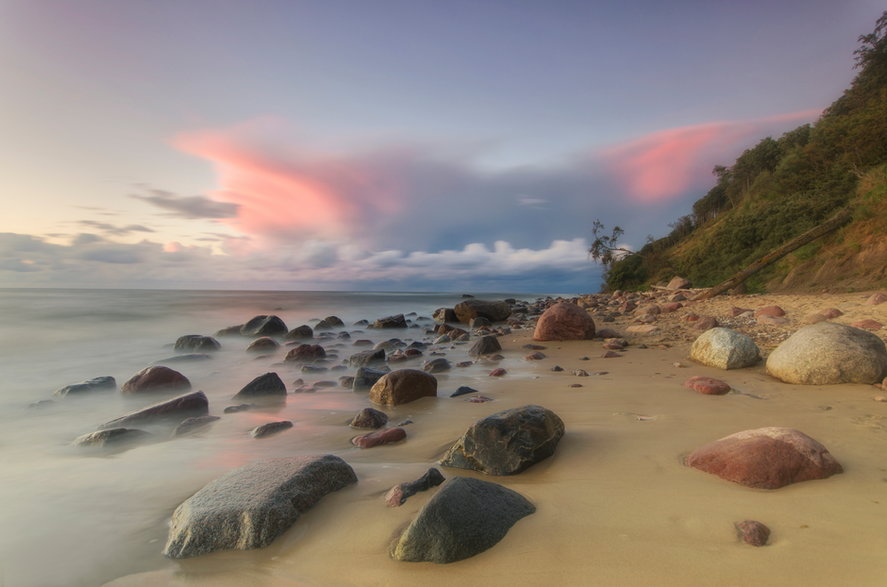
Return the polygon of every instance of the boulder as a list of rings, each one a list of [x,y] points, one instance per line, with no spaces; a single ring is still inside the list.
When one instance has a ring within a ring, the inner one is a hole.
[[[101,376],[78,383],[67,385],[55,391],[53,395],[60,397],[65,397],[71,395],[79,395],[95,391],[111,391],[116,390],[116,380],[111,376]]]
[[[537,405],[528,405],[499,412],[477,421],[465,433],[449,450],[440,463],[445,466],[475,470],[494,475],[509,475],[518,473],[552,455],[564,433],[564,422],[552,411]]]
[[[368,367],[359,367],[353,379],[351,387],[353,391],[369,391],[376,382],[383,376],[391,370],[387,369],[375,369]]]
[[[469,355],[475,357],[492,354],[503,350],[496,335],[487,335],[481,337],[473,344],[469,350]]]
[[[407,328],[406,320],[403,314],[399,314],[378,319],[372,324],[372,328],[380,329],[397,328]]]
[[[87,447],[106,448],[114,447],[119,448],[140,442],[145,440],[151,436],[148,432],[141,430],[122,427],[116,427],[93,432],[83,435],[72,441],[75,446]]]
[[[204,415],[204,416],[190,417],[182,421],[174,430],[172,436],[175,437],[186,435],[194,432],[206,426],[215,421],[221,419],[217,416]]]
[[[201,391],[186,394],[145,407],[105,423],[99,428],[107,429],[119,427],[136,422],[159,422],[170,421],[179,422],[189,417],[208,415],[208,401],[206,395]]]
[[[282,336],[286,334],[288,330],[285,324],[279,317],[272,315],[260,315],[251,319],[240,328],[240,335],[256,337],[262,336]]]
[[[775,489],[796,482],[826,478],[843,471],[842,467],[822,444],[797,430],[779,427],[768,427],[758,429],[742,431],[715,441],[692,452],[684,461],[687,465],[736,483],[754,488]]]
[[[384,498],[389,507],[397,507],[403,504],[408,498],[417,493],[439,485],[444,482],[445,479],[438,469],[432,467],[420,478],[411,482],[405,482],[391,488]]]
[[[692,286],[691,282],[687,279],[679,276],[674,276],[665,287],[670,290],[687,289]]]
[[[381,348],[358,352],[350,356],[347,361],[348,365],[352,367],[365,367],[371,365],[375,365],[384,364],[386,360],[386,355],[385,350]]]
[[[218,350],[222,347],[217,340],[209,336],[199,335],[184,335],[177,339],[174,346],[174,350],[181,352],[209,352]]]
[[[875,334],[845,325],[829,322],[822,322],[801,328],[772,351],[766,362],[766,370],[770,375],[788,383],[817,385],[847,383],[876,383],[881,381],[887,373],[887,353],[884,342]]]
[[[445,323],[450,322],[457,322],[458,320],[457,316],[452,308],[440,308],[435,310],[432,317],[435,322]]]
[[[715,327],[705,331],[692,343],[690,351],[690,358],[705,365],[725,369],[734,369],[752,366],[760,361],[760,351],[752,339],[745,335],[727,328]]]
[[[431,374],[415,369],[399,369],[386,374],[379,379],[370,390],[369,399],[376,404],[394,406],[410,402],[423,397],[437,397],[437,379]]]
[[[416,517],[391,546],[391,557],[398,561],[448,563],[468,558],[486,550],[498,543],[518,520],[535,512],[535,506],[520,494],[495,483],[472,478],[456,477],[446,482],[440,490],[425,504]]]
[[[121,387],[121,392],[128,394],[151,392],[165,392],[186,391],[191,389],[190,381],[179,372],[164,366],[152,366],[142,370],[125,382]]]
[[[355,473],[345,461],[334,455],[282,458],[253,462],[237,469],[211,482],[179,506],[173,514],[169,537],[163,553],[170,558],[180,559],[225,550],[244,550],[264,547],[289,528],[301,514],[315,505],[322,497],[358,481]]]
[[[374,432],[354,437],[351,441],[353,445],[362,448],[370,448],[381,445],[397,442],[406,438],[406,432],[402,427],[391,428],[374,431]]]
[[[538,341],[561,340],[582,340],[594,338],[595,333],[595,323],[587,312],[575,304],[564,302],[560,302],[549,307],[538,320],[533,335],[533,339]]]
[[[754,313],[754,317],[758,318],[762,316],[779,317],[783,317],[786,313],[780,306],[776,305],[769,305],[758,308]]]
[[[344,323],[339,317],[335,316],[329,316],[319,321],[315,326],[315,330],[331,330],[336,328],[345,327]]]
[[[282,420],[280,421],[273,421],[262,424],[249,431],[250,435],[254,438],[264,438],[278,433],[293,427],[293,423],[288,420]]]
[[[255,378],[242,388],[239,392],[234,395],[232,399],[243,400],[268,397],[279,398],[285,397],[287,393],[286,386],[277,373],[273,372],[269,372]]]
[[[700,393],[710,395],[723,395],[727,393],[731,390],[731,386],[727,383],[721,380],[714,378],[702,376],[694,376],[685,381],[684,386]]]
[[[870,295],[864,303],[868,305],[877,305],[882,303],[887,302],[887,293],[881,292],[877,292]]]
[[[456,304],[453,310],[458,320],[468,325],[473,318],[480,317],[486,318],[492,322],[500,322],[505,320],[511,315],[511,306],[507,303],[503,301],[489,301],[471,298]]]
[[[313,329],[307,325],[301,325],[293,329],[288,332],[285,337],[287,340],[291,340],[312,339],[314,335]]]
[[[247,348],[247,352],[267,352],[276,350],[281,345],[273,339],[269,337],[261,337],[252,341]]]
[[[290,350],[287,354],[284,360],[290,362],[311,362],[326,357],[326,353],[324,347],[320,345],[310,344],[299,344]]]
[[[450,370],[452,366],[449,360],[443,357],[439,357],[424,362],[423,366],[423,370],[429,373],[438,373]]]
[[[388,416],[384,412],[371,408],[364,408],[352,419],[350,426],[354,428],[375,429],[381,428],[383,426],[388,422]]]

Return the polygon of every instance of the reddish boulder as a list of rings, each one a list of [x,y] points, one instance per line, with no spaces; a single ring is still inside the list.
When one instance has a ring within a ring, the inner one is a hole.
[[[875,320],[871,319],[866,319],[858,321],[851,324],[853,327],[872,331],[881,329],[883,326],[883,324]]]
[[[586,311],[571,303],[562,302],[550,306],[540,317],[535,328],[533,339],[538,341],[561,340],[582,340],[594,338],[595,333],[595,325],[593,319]]]
[[[292,362],[311,362],[325,357],[326,355],[325,349],[321,345],[303,344],[299,344],[288,352],[284,360]]]
[[[393,406],[410,402],[425,397],[437,397],[437,379],[431,374],[415,369],[399,369],[383,375],[370,389],[369,400],[376,404]]]
[[[403,428],[397,427],[377,431],[363,435],[357,436],[352,439],[352,444],[360,448],[371,448],[380,445],[397,442],[406,438],[406,433]]]
[[[187,391],[191,389],[190,381],[183,375],[177,371],[164,366],[153,366],[142,370],[124,383],[121,387],[121,392],[128,394],[159,391],[167,392],[182,391]]]
[[[735,433],[699,448],[686,458],[685,464],[730,481],[753,488],[776,489],[792,483],[829,477],[834,474],[843,472],[843,468],[822,444],[797,430],[779,427],[767,427]]]
[[[771,305],[758,308],[755,312],[755,317],[757,318],[761,316],[769,316],[780,317],[786,314],[784,310],[780,307],[776,305]]]
[[[684,386],[700,393],[710,395],[722,395],[727,393],[731,390],[731,386],[725,382],[721,380],[709,377],[701,376],[694,376],[684,382]]]

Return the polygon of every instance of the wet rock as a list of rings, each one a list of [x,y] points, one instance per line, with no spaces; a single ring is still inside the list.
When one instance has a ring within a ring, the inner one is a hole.
[[[777,426],[744,431],[725,437],[698,449],[689,455],[685,461],[687,465],[748,487],[768,489],[776,489],[795,482],[826,478],[843,471],[841,466],[823,445],[797,430]]]
[[[731,386],[727,383],[721,380],[709,377],[701,376],[694,376],[684,382],[684,386],[700,393],[710,395],[723,395],[727,393],[731,390]]]
[[[560,302],[549,307],[538,320],[533,335],[533,339],[538,341],[561,340],[582,340],[594,338],[595,333],[595,324],[590,315],[583,309],[573,303]]]
[[[350,426],[354,428],[373,429],[377,429],[383,427],[388,421],[388,416],[384,412],[371,408],[364,408],[352,419]]]
[[[220,418],[216,416],[205,415],[205,416],[190,417],[182,421],[174,430],[172,434],[173,437],[178,437],[193,433],[200,429],[205,427]]]
[[[547,346],[529,343],[523,345],[522,348],[526,350],[537,351],[546,350]]]
[[[618,358],[622,357],[622,355],[616,352],[609,350],[608,350],[602,354],[600,358]]]
[[[442,357],[432,359],[424,362],[422,369],[428,373],[438,373],[450,370],[452,365],[448,360]]]
[[[403,314],[399,314],[378,319],[373,323],[372,328],[381,329],[402,329],[407,328],[407,323]]]
[[[285,335],[285,339],[290,340],[304,340],[313,339],[314,335],[314,331],[310,326],[306,325],[301,325],[291,330]]]
[[[498,543],[518,520],[535,512],[535,507],[523,496],[498,484],[471,478],[455,477],[446,482],[431,500],[422,508],[417,516],[392,545],[390,554],[395,560],[415,562],[425,561],[439,563],[449,563],[468,558],[486,550]]]
[[[351,355],[347,361],[348,365],[352,367],[361,367],[384,364],[386,359],[386,354],[384,349],[374,349],[372,350],[362,351]]]
[[[445,466],[476,470],[493,475],[512,475],[520,472],[552,455],[564,433],[564,422],[553,412],[537,405],[529,405],[499,412],[477,421],[465,433],[449,450],[440,463]]]
[[[534,351],[536,352],[529,353],[525,355],[524,360],[531,361],[542,360],[546,358],[545,354],[539,351]]]
[[[286,386],[277,373],[273,372],[269,372],[255,378],[242,388],[232,399],[239,400],[261,398],[283,398],[287,395]]]
[[[247,352],[267,352],[276,350],[280,345],[273,339],[269,337],[260,337],[251,342],[247,348]]]
[[[693,343],[690,350],[690,358],[705,365],[725,369],[734,369],[752,366],[760,361],[760,351],[751,338],[728,328],[716,327],[703,332]]]
[[[176,341],[174,346],[174,350],[182,352],[210,352],[219,350],[221,346],[217,340],[209,336],[191,334],[179,337]]]
[[[766,545],[771,532],[769,528],[761,522],[750,520],[746,520],[735,524],[738,536],[745,543],[758,547]]]
[[[122,393],[127,394],[154,392],[167,392],[186,391],[191,389],[190,381],[183,375],[177,371],[164,366],[153,366],[142,370],[125,382],[120,388]]]
[[[435,322],[443,323],[452,322],[457,322],[458,319],[453,309],[449,308],[440,308],[435,310],[432,317]]]
[[[235,413],[251,409],[252,405],[250,404],[238,404],[240,405],[229,406],[224,408],[223,412],[227,414],[231,413]]]
[[[470,328],[474,329],[492,326],[492,322],[488,319],[481,316],[479,316],[472,319],[469,323]]]
[[[492,354],[501,351],[502,348],[497,337],[493,335],[487,335],[480,338],[473,344],[469,350],[469,355],[475,357]]]
[[[254,428],[248,433],[254,438],[264,438],[278,433],[293,427],[293,422],[286,420],[274,421],[265,423]]]
[[[397,427],[380,430],[367,434],[354,437],[351,441],[353,445],[362,448],[371,448],[377,446],[398,442],[406,438],[406,431],[402,428]]]
[[[368,367],[359,367],[353,379],[352,388],[354,392],[365,391],[369,391],[376,382],[383,376],[391,370],[387,369],[375,369]]]
[[[315,330],[331,330],[337,328],[344,327],[344,323],[341,319],[336,316],[329,316],[318,322],[315,326]]]
[[[437,379],[431,374],[415,369],[401,369],[385,374],[371,387],[369,399],[376,404],[394,406],[410,402],[425,397],[437,397]]]
[[[219,329],[214,335],[220,337],[233,336],[240,336],[243,325],[235,325]]]
[[[564,371],[563,367],[562,367],[558,365],[554,365],[550,370],[554,372],[559,372]]]
[[[105,423],[99,427],[105,429],[120,427],[134,423],[141,423],[166,422],[173,421],[178,422],[192,416],[202,416],[208,414],[208,401],[206,395],[201,391],[193,392],[151,405],[147,407],[129,413]]]
[[[504,321],[511,315],[511,306],[507,303],[503,301],[490,301],[475,299],[467,299],[457,304],[453,309],[458,321],[469,324],[473,318],[481,317],[485,318],[493,322],[499,322]]]
[[[258,337],[261,336],[282,336],[286,334],[288,330],[285,324],[279,317],[272,315],[260,315],[251,319],[240,328],[240,334],[244,336]]]
[[[417,493],[437,486],[444,482],[445,478],[438,469],[432,467],[421,477],[411,482],[405,482],[391,488],[384,498],[389,507],[397,507],[403,504],[408,498]]]
[[[172,356],[156,362],[156,364],[161,364],[185,362],[192,362],[212,359],[211,355],[203,353],[189,353],[185,354]]]
[[[116,390],[116,380],[111,376],[101,376],[78,383],[67,385],[55,391],[53,395],[59,397],[75,396],[96,391],[111,391]]]
[[[296,346],[288,352],[284,360],[290,362],[312,362],[326,357],[326,352],[323,346],[314,344],[303,343]]]
[[[464,401],[471,403],[484,403],[494,401],[492,398],[485,396],[481,395],[477,395],[465,399]]]
[[[501,368],[496,368],[490,371],[488,375],[494,377],[501,377],[506,375],[507,373],[506,369],[499,367]]]
[[[828,322],[822,322],[801,328],[776,348],[767,359],[766,368],[770,375],[788,383],[817,385],[847,383],[877,383],[887,375],[887,350],[883,341],[875,334],[845,325]]]
[[[115,427],[113,428],[105,429],[82,435],[73,441],[74,446],[103,448],[114,447],[121,448],[125,446],[129,446],[146,440],[151,437],[151,434],[145,431],[137,429],[131,429],[123,427]]]
[[[333,455],[285,458],[254,462],[233,471],[211,482],[179,506],[173,514],[169,537],[163,553],[170,558],[185,558],[225,550],[247,550],[266,546],[291,526],[300,515],[312,507],[324,496],[356,482],[357,478],[351,467],[340,458]]]
[[[456,397],[472,393],[476,393],[479,391],[467,386],[460,386],[455,392],[450,395],[450,397]]]

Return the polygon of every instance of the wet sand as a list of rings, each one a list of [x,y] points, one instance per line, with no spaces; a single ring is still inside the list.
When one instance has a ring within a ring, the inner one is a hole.
[[[765,352],[811,311],[834,306],[846,312],[836,322],[849,323],[865,317],[887,322],[887,304],[865,306],[866,294],[813,296],[730,296],[692,305],[658,321],[660,331],[625,337],[632,343],[620,358],[602,358],[601,340],[544,343],[545,360],[523,361],[531,333],[519,330],[501,338],[505,360],[440,375],[440,395],[388,410],[392,423],[409,416],[408,437],[403,443],[364,450],[347,448],[348,426],[310,440],[315,452],[333,452],[351,463],[360,483],[327,497],[270,546],[258,551],[221,553],[167,564],[160,570],[127,576],[109,583],[114,586],[153,585],[506,585],[887,585],[886,533],[887,507],[887,404],[872,399],[886,392],[870,385],[796,386],[767,377],[762,366],[728,372],[698,365],[688,359],[689,343],[697,333],[683,327],[681,315],[689,311],[726,318],[732,306],[755,308],[775,303],[785,308],[791,323],[780,327],[746,324]],[[442,467],[445,477],[473,476],[498,482],[527,496],[537,507],[536,513],[519,521],[498,545],[472,558],[448,565],[394,562],[387,554],[390,542],[433,494],[433,490],[415,495],[399,508],[387,508],[382,497],[392,485],[419,477],[472,422],[493,412],[530,403],[544,405],[565,421],[566,433],[554,456],[516,476],[495,477]],[[684,466],[681,458],[698,446],[741,430],[766,426],[793,426],[823,443],[845,468],[844,474],[772,490],[752,490]],[[773,530],[768,546],[757,548],[739,542],[733,524],[746,519],[760,520]],[[721,378],[741,393],[707,397],[683,387],[682,382],[694,374]],[[468,384],[495,401],[478,404],[444,396],[460,384]],[[340,422],[346,411],[317,415],[331,424]],[[624,317],[603,325],[623,331],[632,319]],[[509,374],[497,379],[484,374],[495,366],[505,367]],[[447,357],[456,362],[467,347],[450,350]],[[601,374],[581,378],[571,373],[575,368]],[[356,409],[368,404],[364,395],[354,394]],[[286,443],[286,434],[267,442]]]

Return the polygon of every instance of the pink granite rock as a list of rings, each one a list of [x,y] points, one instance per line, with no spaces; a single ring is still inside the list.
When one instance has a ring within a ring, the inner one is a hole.
[[[880,330],[883,326],[883,324],[875,320],[871,319],[865,319],[863,320],[857,321],[851,324],[853,327],[872,331],[876,330]]]
[[[709,377],[701,376],[694,376],[684,382],[684,386],[700,393],[710,395],[722,395],[727,393],[731,390],[731,386],[725,382],[721,380]]]
[[[551,306],[541,315],[534,330],[533,339],[538,341],[559,340],[582,340],[594,338],[595,332],[595,323],[587,312],[575,304],[561,302]]]
[[[786,313],[782,308],[776,305],[772,305],[759,308],[755,311],[755,317],[766,316],[773,316],[780,317],[785,315]]]
[[[122,393],[129,394],[158,391],[186,391],[191,389],[190,381],[183,375],[177,371],[164,366],[153,366],[142,370],[124,383],[120,388]]]
[[[397,442],[406,438],[406,432],[403,428],[397,427],[380,430],[370,433],[352,438],[352,444],[360,448],[370,448],[381,445]]]

